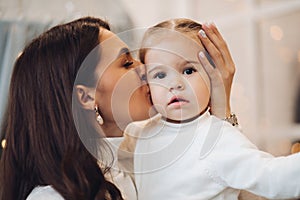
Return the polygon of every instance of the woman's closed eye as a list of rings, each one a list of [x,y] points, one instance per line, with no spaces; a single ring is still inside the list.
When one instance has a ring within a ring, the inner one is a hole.
[[[185,75],[189,75],[195,72],[197,72],[197,70],[193,67],[187,67],[187,68],[183,70],[183,74]]]
[[[123,68],[124,66],[127,70],[131,65],[132,67],[133,61],[126,60],[124,64],[123,63]]]
[[[124,52],[126,53],[122,54],[122,59],[123,67],[127,69],[129,69],[134,63],[134,61],[130,53],[131,52]]]

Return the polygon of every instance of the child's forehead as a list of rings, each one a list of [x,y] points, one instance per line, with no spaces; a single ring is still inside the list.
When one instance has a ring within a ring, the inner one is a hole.
[[[147,34],[146,35],[146,41],[149,41],[143,44],[146,45],[157,44],[164,41],[173,40],[173,42],[180,43],[184,43],[193,44],[191,43],[197,44],[202,46],[202,44],[200,40],[197,35],[197,32],[195,31],[191,31],[187,32],[169,29],[163,28],[158,28],[160,29],[155,29],[155,31],[152,31]]]
[[[170,49],[152,48],[153,49],[148,49],[145,60],[147,64],[152,63],[170,63],[174,62],[179,63],[187,62],[193,59],[193,56],[189,56],[189,57],[183,55]]]
[[[153,32],[148,37],[142,48],[152,49],[150,48],[160,49],[173,52],[184,57],[189,56],[186,54],[196,53],[196,55],[199,51],[204,49],[203,45],[197,37],[196,33],[193,32],[191,33],[186,32],[184,33],[172,30],[166,29],[160,29]]]
[[[168,54],[173,54],[171,55],[186,60],[198,60],[197,53],[205,48],[200,44],[191,39],[188,40],[176,37],[176,38],[172,37],[168,37],[161,40],[158,43],[154,44],[150,47],[148,47],[148,51],[146,54],[146,61],[150,52],[155,53],[159,59],[159,53],[163,56],[168,56]]]
[[[157,68],[162,69],[166,69],[170,67],[173,68],[177,68],[184,65],[189,62],[187,60],[171,52],[164,51],[158,50],[149,50],[149,52],[147,54],[145,62],[147,69],[147,70],[154,69],[154,68],[157,69]]]
[[[202,69],[200,62],[196,57],[196,55],[193,59],[189,59],[181,57],[171,52],[164,51],[160,50],[149,50],[146,57],[145,61],[145,65],[147,73],[156,73],[158,69],[159,70],[166,72],[176,71],[181,73],[182,71],[188,67],[193,67],[197,68],[201,73]]]

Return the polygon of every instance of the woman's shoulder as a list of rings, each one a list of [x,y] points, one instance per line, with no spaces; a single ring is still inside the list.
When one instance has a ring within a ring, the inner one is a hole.
[[[35,187],[26,199],[27,200],[64,200],[64,198],[51,186],[38,186],[36,187]]]

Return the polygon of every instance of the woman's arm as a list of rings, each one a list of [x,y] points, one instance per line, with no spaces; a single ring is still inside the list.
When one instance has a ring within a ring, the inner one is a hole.
[[[215,66],[210,63],[207,57],[207,53],[205,52],[199,53],[199,57],[200,61],[207,72],[210,78],[211,82],[211,112],[216,116],[223,119],[231,116],[230,99],[231,87],[235,71],[235,65],[234,63],[227,45],[225,41],[214,24],[210,23],[211,24],[205,24],[201,27],[204,29],[199,32],[199,37],[201,41],[211,58]]]

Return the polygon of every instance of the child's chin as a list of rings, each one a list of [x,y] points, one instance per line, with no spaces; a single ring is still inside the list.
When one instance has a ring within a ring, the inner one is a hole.
[[[196,117],[163,117],[166,121],[174,123],[184,123],[192,121],[199,116],[194,116]]]

